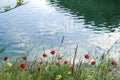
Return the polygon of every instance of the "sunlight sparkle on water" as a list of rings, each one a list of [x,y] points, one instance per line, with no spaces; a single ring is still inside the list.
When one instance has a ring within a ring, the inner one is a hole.
[[[56,10],[55,9],[55,8],[49,5],[47,1],[45,0],[29,0],[34,6],[43,11],[43,12],[50,13]]]

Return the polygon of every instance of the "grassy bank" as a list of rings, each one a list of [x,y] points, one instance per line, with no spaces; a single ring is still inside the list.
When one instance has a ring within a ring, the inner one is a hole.
[[[40,60],[35,59],[37,60],[30,62],[28,62],[27,57],[27,56],[20,57],[14,61],[7,61],[9,60],[9,56],[4,56],[3,59],[4,63],[3,66],[0,67],[0,80],[120,80],[120,73],[119,69],[120,69],[119,63],[114,60],[102,56],[99,61],[100,62],[96,62],[99,60],[93,60],[93,58],[88,54],[83,55],[83,57],[85,61],[85,63],[84,64],[80,58],[79,62],[76,64],[75,65],[75,61],[77,50],[77,46],[75,49],[75,56],[74,54],[72,63],[59,54],[54,50],[52,50],[48,53],[43,53]],[[51,56],[53,57],[50,57]]]

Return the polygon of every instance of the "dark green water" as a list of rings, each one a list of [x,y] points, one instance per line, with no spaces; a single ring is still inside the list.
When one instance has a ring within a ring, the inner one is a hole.
[[[79,19],[77,20],[81,19],[81,16],[83,16],[82,18],[86,19],[85,20],[84,24],[85,22],[85,24],[89,24],[93,26],[92,28],[96,30],[96,28],[96,27],[99,28],[103,29],[103,28],[108,30],[112,32],[116,31],[115,30],[115,28],[119,28],[120,27],[119,23],[120,25],[120,1],[118,0],[50,0],[51,4],[52,4],[63,9],[69,13],[70,13],[76,17],[76,19]],[[97,29],[97,30],[101,30],[99,29]]]

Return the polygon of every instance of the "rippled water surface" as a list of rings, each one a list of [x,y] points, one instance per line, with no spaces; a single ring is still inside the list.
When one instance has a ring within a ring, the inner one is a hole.
[[[31,52],[31,57],[33,57],[37,55],[41,55],[41,52],[43,52],[43,47],[45,47],[45,50],[48,51],[47,49],[60,49],[59,47],[61,42],[60,42],[63,36],[64,36],[64,40],[62,48],[63,53],[73,53],[74,49],[77,44],[79,45],[78,53],[80,53],[77,55],[81,55],[90,51],[94,49],[94,45],[96,45],[100,47],[100,49],[105,50],[109,49],[110,46],[114,44],[114,42],[120,38],[119,32],[120,32],[119,28],[120,16],[120,10],[116,9],[116,7],[120,7],[119,4],[118,4],[111,2],[110,5],[101,4],[104,2],[95,2],[92,0],[87,0],[90,2],[89,3],[84,0],[71,0],[71,2],[68,0],[28,0],[28,3],[22,6],[12,10],[4,13],[0,13],[0,48],[5,47],[6,49],[4,53],[0,54],[1,56],[8,55],[14,57],[14,56],[23,55],[25,54],[27,50],[29,50],[33,49],[33,52]],[[0,6],[1,8],[6,5],[13,5],[15,4],[15,0],[1,0],[0,2]],[[65,54],[67,56],[71,54]]]

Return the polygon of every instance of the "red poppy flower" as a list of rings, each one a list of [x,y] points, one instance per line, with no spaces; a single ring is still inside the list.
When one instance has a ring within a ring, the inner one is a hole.
[[[85,59],[89,59],[89,55],[87,54],[85,54],[84,57]]]
[[[8,56],[4,56],[4,61],[8,60]]]
[[[112,65],[116,65],[118,64],[114,61],[112,61],[111,63]]]
[[[27,60],[27,57],[25,56],[24,55],[23,60]]]
[[[55,63],[57,64],[55,65],[60,66],[60,63],[58,62]]]
[[[70,70],[73,70],[73,66],[70,66]]]
[[[47,54],[45,53],[44,52],[43,57],[47,57]]]
[[[20,64],[21,69],[23,69],[23,71],[26,67],[26,65],[22,63],[23,64]]]
[[[92,61],[91,64],[91,65],[95,65],[96,63],[96,61]]]
[[[68,61],[64,61],[64,64],[68,64]]]
[[[58,57],[58,60],[62,60],[62,57]]]
[[[43,64],[43,62],[39,62],[39,64]]]
[[[40,67],[38,67],[38,71],[40,71]]]
[[[50,52],[53,56],[55,53],[55,51],[53,50]]]

